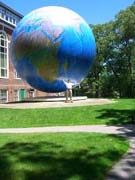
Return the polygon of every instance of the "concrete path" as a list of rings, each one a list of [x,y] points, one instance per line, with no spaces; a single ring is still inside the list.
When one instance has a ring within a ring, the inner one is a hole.
[[[43,101],[39,102],[31,102],[33,101],[27,102],[20,102],[12,103],[0,104],[0,108],[4,108],[17,109],[25,109],[42,108],[50,108],[61,107],[59,108],[65,107],[82,106],[92,105],[96,105],[111,104],[116,102],[116,100],[106,99],[98,98],[100,99],[92,98],[91,99],[79,100],[81,101],[77,100],[72,103],[65,103],[63,99],[63,101],[48,102],[48,101],[41,102]]]
[[[57,132],[99,132],[107,134],[116,134],[128,137],[132,136],[133,132],[133,126],[135,129],[135,126],[131,125],[125,126],[117,126],[99,125],[80,125],[78,126],[63,126],[45,127],[41,127],[23,128],[9,128],[5,129],[5,128],[0,129],[0,133],[40,133]]]
[[[121,126],[116,126],[98,125],[90,125],[86,126],[85,125],[81,126],[65,126],[47,127],[29,128],[16,128],[4,129],[0,129],[0,133],[47,133],[52,132],[50,133],[59,132],[93,132],[109,134],[116,134],[128,138],[130,143],[130,148],[128,152],[113,168],[109,173],[107,179],[105,180],[135,180],[135,125]]]

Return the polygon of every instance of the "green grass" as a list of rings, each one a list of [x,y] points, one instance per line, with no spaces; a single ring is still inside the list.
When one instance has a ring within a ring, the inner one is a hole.
[[[112,125],[131,124],[132,122],[132,118],[135,113],[135,99],[120,99],[115,103],[104,105],[85,106],[75,107],[54,108],[42,109],[0,109],[0,128],[4,128],[23,127],[37,127],[63,125],[82,125],[103,124]]]
[[[46,134],[17,134],[19,135],[11,134],[1,134],[0,141],[0,179],[3,180],[67,180],[104,180],[108,171],[121,157],[126,152],[129,147],[128,141],[120,137],[112,135],[97,134],[83,133],[54,133],[50,134],[48,133]]]

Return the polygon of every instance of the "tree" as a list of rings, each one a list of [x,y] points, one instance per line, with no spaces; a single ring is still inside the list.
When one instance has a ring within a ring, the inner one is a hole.
[[[84,92],[91,96],[98,97],[102,96],[105,97],[113,97],[117,96],[124,97],[135,97],[135,5],[133,5],[122,11],[116,16],[115,20],[107,23],[99,25],[91,26],[93,30],[95,36],[97,48],[97,53],[96,60],[91,71],[83,83],[85,91]]]
[[[123,71],[121,71],[121,75],[122,77],[122,74],[126,81],[126,85],[125,87],[127,91],[128,92],[125,92],[128,97],[132,97],[135,96],[135,68],[134,70],[135,62],[135,6],[133,3],[133,5],[126,9],[127,10],[122,11],[116,16],[115,25],[116,41],[115,39],[116,44],[116,48],[117,48],[120,55],[120,61],[121,59],[123,63],[122,68],[123,66]],[[124,74],[124,72],[126,74],[126,78]],[[125,68],[125,72],[124,70]]]

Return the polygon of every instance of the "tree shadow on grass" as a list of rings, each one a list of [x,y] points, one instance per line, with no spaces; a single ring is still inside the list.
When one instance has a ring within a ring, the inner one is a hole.
[[[100,110],[101,115],[96,118],[106,119],[107,120],[106,124],[109,125],[120,125],[133,124],[134,122],[135,114],[135,110],[128,110],[122,109],[124,110],[110,109],[104,109]]]
[[[120,158],[121,154],[117,150],[113,149],[108,150],[101,153],[91,153],[91,150],[94,150],[95,147],[89,147],[84,150],[72,151],[66,151],[63,146],[54,144],[55,143],[50,143],[43,141],[45,142],[31,143],[24,143],[14,142],[8,143],[4,145],[0,148],[0,179],[3,180],[43,180],[63,180],[67,179],[90,180],[99,180],[104,179],[109,167],[108,166],[108,162],[114,161]],[[114,137],[119,139],[120,137]]]

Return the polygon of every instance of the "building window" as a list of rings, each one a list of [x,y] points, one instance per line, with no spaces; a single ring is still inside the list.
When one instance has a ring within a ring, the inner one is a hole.
[[[14,71],[14,78],[17,79],[21,79],[19,75],[15,69]]]
[[[7,78],[8,76],[8,56],[7,58],[8,54],[7,56],[8,44],[6,35],[2,32],[0,32],[0,77],[3,78]]]
[[[3,103],[8,101],[8,91],[6,90],[0,90],[0,102],[2,102]]]
[[[1,6],[0,9],[0,17],[3,19],[5,19],[5,13],[6,15],[5,8],[4,10]]]
[[[35,97],[35,94],[34,89],[29,89],[29,98],[31,98]]]
[[[16,16],[16,15],[9,11],[1,7],[0,8],[0,18],[1,18],[11,24],[15,26],[16,26],[16,25],[20,20],[20,18]]]
[[[14,95],[13,100],[15,101],[19,101],[19,90],[14,90]]]

